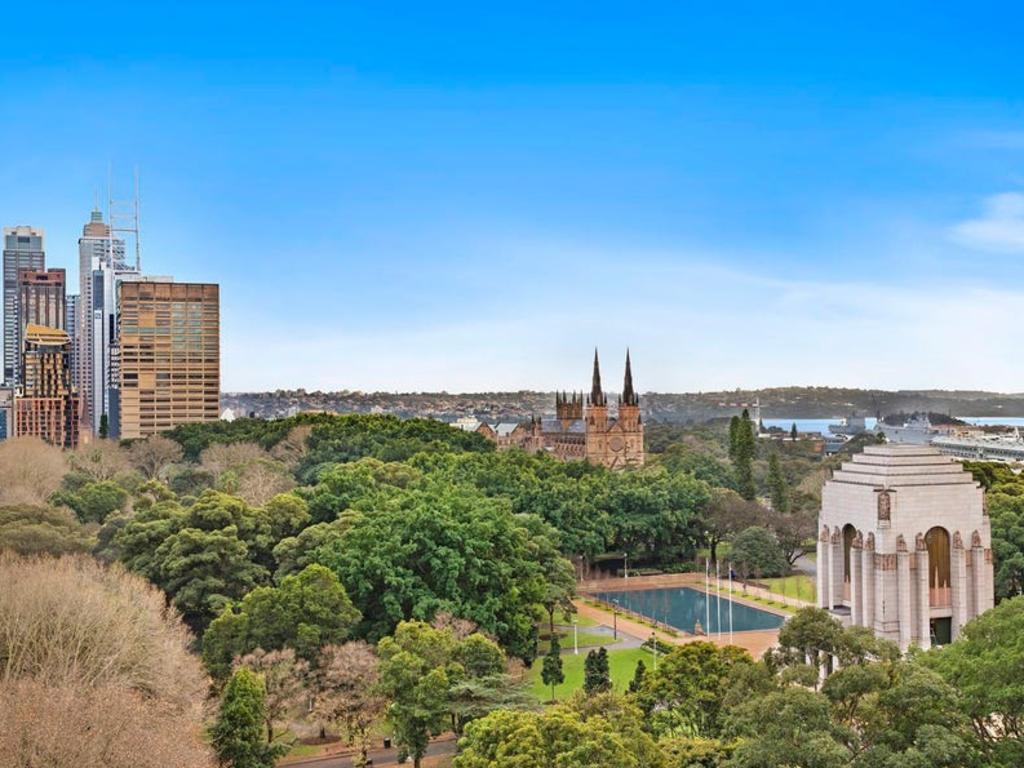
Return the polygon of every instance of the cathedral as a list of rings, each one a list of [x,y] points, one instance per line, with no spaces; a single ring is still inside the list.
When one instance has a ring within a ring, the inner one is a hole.
[[[478,431],[496,442],[500,450],[512,448],[546,453],[562,460],[584,460],[613,469],[644,465],[644,431],[638,396],[633,385],[630,356],[627,350],[622,394],[618,398],[616,416],[610,416],[607,397],[602,388],[598,355],[595,349],[591,391],[585,398],[583,393],[556,393],[555,418],[534,419],[515,425],[482,425]]]

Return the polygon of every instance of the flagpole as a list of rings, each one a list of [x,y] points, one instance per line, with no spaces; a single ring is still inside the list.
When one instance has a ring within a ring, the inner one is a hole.
[[[708,557],[705,565],[706,609],[706,619],[705,634],[710,637],[710,600],[711,596],[710,591],[710,580],[709,569],[710,561]]]
[[[720,562],[716,560],[716,587],[718,595],[717,600],[717,621],[719,640],[721,640],[722,633],[721,612],[721,590],[720,567]]]
[[[733,644],[733,575],[732,577],[733,570],[730,563],[728,566],[729,570],[729,615],[730,637],[730,644]]]

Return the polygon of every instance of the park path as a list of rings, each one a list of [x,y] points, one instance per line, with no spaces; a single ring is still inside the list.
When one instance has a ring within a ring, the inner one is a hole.
[[[618,641],[614,640],[615,634],[614,623],[610,624],[600,623],[595,626],[580,627],[579,629],[590,635],[602,635],[609,637],[609,642],[584,646],[579,647],[581,653],[603,647],[607,650],[622,650],[636,648],[641,646],[649,634],[639,637],[624,631],[620,619],[618,630]],[[574,654],[572,641],[573,631],[573,625],[555,624],[556,630],[565,632],[561,654]]]
[[[278,763],[278,768],[352,768],[355,756],[353,752],[344,754],[327,755],[297,760],[287,760]],[[453,735],[448,735],[432,741],[428,746],[423,764],[425,768],[435,765],[446,764],[440,762],[439,758],[454,755],[456,751],[457,741]],[[398,750],[394,747],[387,749],[371,750],[368,755],[372,760],[374,768],[399,764],[397,758]],[[410,759],[405,765],[413,765]]]

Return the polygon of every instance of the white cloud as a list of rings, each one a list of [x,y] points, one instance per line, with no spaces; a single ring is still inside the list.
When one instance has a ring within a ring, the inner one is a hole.
[[[982,250],[1011,253],[1024,253],[1024,194],[1016,192],[1008,192],[988,197],[985,201],[982,217],[962,222],[953,227],[951,234],[956,241],[969,247]]]
[[[600,249],[561,249],[564,260],[595,265],[555,291],[542,280],[535,291],[497,291],[495,303],[449,318],[406,328],[366,329],[356,332],[321,325],[299,339],[254,327],[234,327],[225,337],[225,389],[284,387],[472,391],[582,387],[587,384],[593,344],[599,344],[607,388],[614,389],[621,380],[624,348],[631,345],[636,379],[642,390],[687,391],[802,384],[895,388],[959,388],[1019,391],[1024,377],[1024,359],[1014,353],[1024,292],[931,279],[900,281],[887,274],[856,281],[789,279],[725,266],[694,253],[678,254],[643,252],[609,254]]]

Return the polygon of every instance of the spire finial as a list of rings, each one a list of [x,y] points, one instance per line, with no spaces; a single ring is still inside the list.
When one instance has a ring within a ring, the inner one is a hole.
[[[622,401],[627,405],[637,405],[637,400],[633,386],[631,367],[630,353],[627,347]]]
[[[592,405],[604,405],[604,395],[601,384],[598,353],[597,349],[595,346],[592,383],[592,389],[590,397]]]

